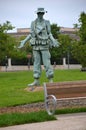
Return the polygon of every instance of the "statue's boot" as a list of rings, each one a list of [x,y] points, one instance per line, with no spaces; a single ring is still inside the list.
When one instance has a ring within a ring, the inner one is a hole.
[[[51,78],[49,78],[49,83],[53,83],[53,79]]]
[[[39,80],[40,79],[35,79],[33,83],[27,85],[30,87],[35,86],[39,86],[40,85]]]

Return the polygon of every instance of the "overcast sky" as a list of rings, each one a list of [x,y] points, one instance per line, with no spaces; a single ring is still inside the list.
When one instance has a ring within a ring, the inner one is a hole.
[[[73,24],[78,23],[78,19],[80,14],[82,11],[86,12],[86,0],[0,0],[0,24],[6,22],[6,20],[10,21],[13,26],[15,26],[15,28],[29,28],[31,23],[36,17],[36,11],[38,7],[44,7],[46,11],[48,11],[44,16],[45,19],[50,20],[50,24],[55,23],[59,26],[66,27],[73,27]]]

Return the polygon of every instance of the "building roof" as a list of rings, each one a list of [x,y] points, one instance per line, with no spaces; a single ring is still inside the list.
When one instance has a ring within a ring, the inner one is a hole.
[[[60,27],[60,33],[67,35],[68,35],[72,38],[77,39],[75,40],[79,40],[79,36],[76,35],[76,33],[79,29],[74,28]],[[17,28],[17,32],[9,33],[7,33],[17,38],[23,36],[27,36],[30,32],[30,28]]]

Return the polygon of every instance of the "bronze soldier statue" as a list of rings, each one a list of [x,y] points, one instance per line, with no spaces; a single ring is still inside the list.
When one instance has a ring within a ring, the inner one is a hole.
[[[53,82],[53,78],[54,74],[53,69],[50,62],[51,54],[50,56],[49,48],[55,46],[53,47],[57,47],[59,46],[59,42],[56,40],[54,38],[51,33],[51,28],[50,23],[49,21],[44,19],[43,16],[43,15],[48,12],[43,9],[45,8],[38,8],[36,12],[37,13],[37,17],[36,20],[32,21],[31,26],[31,32],[23,41],[22,40],[20,45],[19,48],[23,47],[25,43],[29,40],[30,42],[31,47],[32,45],[33,50],[34,66],[34,71],[33,69],[34,75],[33,73],[34,79],[34,83],[33,81],[30,85],[29,83],[28,86],[39,86],[40,82],[39,84],[39,79],[41,75],[41,60],[42,60],[44,67],[46,71],[46,75],[49,80],[49,82]]]

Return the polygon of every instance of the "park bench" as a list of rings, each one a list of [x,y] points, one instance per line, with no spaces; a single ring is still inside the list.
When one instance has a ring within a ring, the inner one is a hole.
[[[63,100],[66,99],[75,98],[82,97],[86,97],[86,80],[82,81],[74,81],[60,82],[48,83],[44,83],[44,87],[45,103],[46,111],[47,111],[49,115],[50,115],[54,114],[56,109],[56,105],[58,105],[58,100],[63,99]]]

